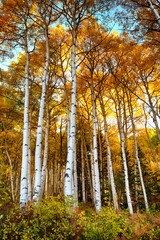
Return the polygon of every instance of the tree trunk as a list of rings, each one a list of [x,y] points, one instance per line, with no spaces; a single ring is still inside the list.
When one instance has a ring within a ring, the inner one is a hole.
[[[41,183],[41,155],[42,139],[43,121],[44,110],[45,106],[46,88],[46,82],[48,73],[49,63],[49,45],[48,30],[46,25],[45,27],[45,31],[46,49],[46,60],[45,67],[42,79],[42,91],[40,104],[40,108],[38,121],[37,134],[36,144],[35,157],[35,180],[33,198],[36,204],[39,199],[40,199]]]
[[[93,79],[93,74],[91,74],[91,96],[93,111],[93,146],[94,164],[94,168],[95,182],[95,186],[94,190],[95,194],[95,207],[98,212],[101,210],[101,200],[100,185],[99,172],[98,161],[98,157],[97,140],[97,127],[96,110],[96,106],[94,94]]]
[[[138,154],[138,146],[136,136],[135,124],[133,118],[133,112],[131,100],[131,95],[130,98],[127,94],[128,99],[129,111],[132,124],[133,131],[134,141],[135,154],[136,162],[138,163],[138,167],[139,171],[141,184],[144,197],[145,205],[147,211],[149,211],[148,201],[146,192],[143,178],[140,162]]]
[[[47,100],[46,107],[46,114],[47,112],[46,121],[45,137],[45,140],[44,155],[44,156],[42,168],[41,181],[41,187],[40,198],[42,199],[43,194],[44,190],[44,186],[46,173],[47,166],[48,154],[48,146],[49,130],[49,107],[48,102]]]
[[[133,209],[131,199],[129,186],[128,171],[126,156],[125,150],[124,139],[124,135],[122,123],[121,116],[121,109],[119,95],[117,89],[116,89],[118,104],[118,116],[117,116],[119,120],[118,119],[120,130],[119,128],[120,134],[121,146],[122,156],[124,168],[125,184],[126,194],[127,198],[127,202],[130,214],[133,215]]]
[[[99,124],[98,126],[98,134],[99,148],[99,153],[100,167],[100,182],[101,196],[103,193],[103,189],[104,191],[103,184],[103,161],[102,152],[102,148],[101,133],[100,135],[101,131],[99,128]]]
[[[75,141],[75,145],[74,150],[75,148],[74,154],[73,169],[73,177],[74,191],[74,207],[78,207],[78,190],[77,175],[77,169],[76,154],[76,138]]]
[[[87,178],[88,176],[90,190],[92,202],[94,202],[93,197],[93,189],[91,175],[90,169],[88,156],[87,151],[86,142],[85,141],[85,137],[84,139],[84,146],[85,156],[87,167],[87,174],[88,172]]]
[[[84,203],[86,202],[85,189],[85,169],[84,154],[84,144],[83,135],[83,131],[81,134],[81,159],[82,167],[81,165],[82,173],[82,199]]]
[[[72,177],[74,160],[75,152],[75,147],[76,147],[75,143],[76,125],[76,87],[77,83],[76,74],[76,66],[75,62],[76,54],[75,50],[76,42],[76,22],[74,22],[74,26],[72,32],[72,43],[71,62],[71,68],[72,82],[71,101],[70,123],[70,133],[68,149],[65,176],[64,181],[65,179],[64,188],[64,193],[65,197],[72,199]]]
[[[154,107],[151,96],[149,92],[149,89],[148,82],[147,82],[144,80],[143,80],[146,91],[148,98],[149,104],[153,114],[153,120],[156,128],[157,134],[159,140],[160,142],[160,134],[159,127],[157,119],[156,112],[154,109]]]
[[[135,190],[136,204],[136,208],[138,212],[139,210],[138,197],[138,191],[137,178],[137,161],[135,157],[135,167],[134,171],[135,177]]]
[[[27,31],[26,29],[25,44],[26,61],[25,70],[25,93],[24,112],[24,120],[23,139],[23,143],[22,158],[21,173],[20,192],[20,208],[24,208],[25,206],[28,202],[28,139],[29,121],[29,80],[29,56],[27,38]]]
[[[91,134],[89,135],[90,141],[90,147],[91,161],[91,171],[92,181],[92,185],[93,199],[93,203],[95,206],[95,177],[94,162],[93,148],[93,144],[92,139],[94,138],[91,138]],[[90,129],[90,134],[91,132],[91,127]]]
[[[113,199],[114,207],[117,211],[118,207],[117,195],[115,186],[114,177],[112,164],[111,155],[110,144],[108,136],[107,125],[106,116],[104,106],[103,99],[101,95],[100,98],[100,104],[103,117],[104,121],[104,125],[105,135],[107,146],[107,152],[108,168],[109,176],[111,184],[112,193]]]
[[[145,108],[143,107],[144,114],[145,118],[145,128],[147,136],[151,151],[155,161],[156,161],[157,165],[157,166],[160,172],[160,168],[158,160],[153,149],[151,141],[149,135],[147,128],[147,116],[145,112]]]
[[[31,202],[32,193],[31,182],[31,127],[32,111],[31,107],[30,105],[29,112],[29,122],[28,137],[28,201]]]
[[[11,187],[11,191],[12,197],[13,203],[15,199],[14,196],[14,188],[13,179],[13,175],[12,170],[13,172],[12,162],[8,151],[6,141],[5,142],[5,148],[7,156],[9,161],[10,169],[10,173]]]
[[[160,16],[158,12],[154,7],[151,1],[152,0],[147,0],[148,3],[150,8],[153,12],[158,22],[160,28]]]

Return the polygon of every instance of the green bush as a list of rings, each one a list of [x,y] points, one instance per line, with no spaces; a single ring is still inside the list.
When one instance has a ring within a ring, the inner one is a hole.
[[[159,240],[160,238],[160,216],[158,213],[154,215],[144,213],[142,214],[138,213],[130,216],[127,211],[116,213],[114,209],[110,207],[106,207],[102,208],[101,212],[97,213],[91,208],[84,206],[71,210],[60,198],[46,197],[35,206],[33,205],[26,206],[25,211],[20,210],[18,205],[13,205],[9,212],[4,212],[0,217],[0,239],[8,240],[12,239],[25,240],[31,239],[52,240],[90,240],[117,240],[124,239]]]
[[[127,235],[127,239],[132,239],[133,228],[132,227],[127,225],[127,218],[126,218],[121,214],[117,214],[114,209],[105,207],[106,208],[102,208],[101,212],[99,214],[93,213],[91,218],[87,218],[83,221],[86,221],[85,226],[85,230],[83,234],[82,234],[84,239],[105,240],[112,239],[116,239],[120,238],[125,234],[126,237]]]
[[[32,206],[27,206],[24,212],[17,207],[14,207],[6,217],[5,219],[2,218],[1,220],[0,239],[22,239],[26,240],[31,239],[72,239],[72,233],[75,231],[70,223],[70,215],[67,210],[63,202],[56,198],[52,197],[47,197],[36,206],[30,205]]]

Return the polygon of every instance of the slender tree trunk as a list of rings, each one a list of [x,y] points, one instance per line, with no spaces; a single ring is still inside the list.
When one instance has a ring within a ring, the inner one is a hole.
[[[90,169],[88,156],[87,151],[86,142],[85,141],[85,137],[84,139],[84,146],[85,156],[87,167],[87,171],[88,175],[87,176],[89,181],[89,185],[91,194],[91,198],[93,202],[93,189],[91,175]]]
[[[23,139],[23,143],[22,158],[21,173],[20,192],[20,208],[24,208],[25,206],[28,202],[28,139],[29,121],[29,98],[29,56],[27,38],[27,31],[26,29],[25,44],[26,61],[25,70],[25,93],[24,112],[24,120]]]
[[[96,211],[100,211],[101,209],[101,200],[100,183],[99,175],[98,158],[97,140],[97,126],[96,109],[96,105],[94,95],[93,78],[93,74],[91,74],[91,97],[93,109],[93,149],[94,161],[94,165],[95,183],[95,190],[94,188],[95,196],[95,205]]]
[[[59,161],[58,172],[59,170],[58,175],[59,179],[58,180],[58,190],[57,188],[58,194],[62,194],[62,180],[63,164],[63,142],[62,127],[63,118],[61,118],[60,133],[60,163]],[[68,130],[67,132],[67,139],[68,137]]]
[[[45,194],[48,195],[48,169],[46,168],[45,181]]]
[[[44,71],[42,79],[42,93],[41,97],[39,114],[37,132],[36,146],[35,155],[35,180],[33,198],[35,202],[35,203],[40,199],[41,183],[41,155],[42,139],[43,121],[44,110],[45,106],[46,88],[46,82],[48,73],[49,63],[49,45],[48,30],[47,26],[45,26],[45,30],[46,48],[46,62]]]
[[[108,136],[107,125],[106,116],[104,106],[103,99],[101,95],[100,97],[100,104],[103,117],[104,121],[104,125],[105,135],[107,146],[107,152],[108,168],[109,176],[111,184],[112,193],[114,206],[115,209],[118,209],[118,206],[117,195],[115,186],[114,177],[112,164],[111,155],[110,144]]]
[[[73,176],[74,190],[74,207],[78,207],[78,190],[77,175],[77,169],[76,154],[76,138],[75,141],[75,145],[74,150],[75,148],[74,155],[73,170]]]
[[[55,197],[57,193],[56,191],[57,189],[57,184],[58,170],[58,162],[57,149],[56,149],[54,162],[53,177],[54,181],[53,182],[53,190]]]
[[[69,144],[70,130],[70,126],[69,111],[69,103],[67,91],[66,84],[66,79],[64,75],[65,80],[64,78],[64,90],[66,102],[66,112],[67,126],[67,143],[68,143],[67,148],[68,150]]]
[[[101,196],[103,193],[103,162],[102,151],[102,147],[101,134],[99,133],[101,133],[99,128],[99,124],[98,126],[98,134],[99,148],[99,152],[100,166],[100,182]]]
[[[147,136],[151,151],[155,161],[156,161],[157,165],[157,166],[160,172],[160,168],[158,160],[153,149],[151,141],[149,135],[147,128],[147,115],[146,115],[144,107],[143,108],[145,119],[145,128]]]
[[[28,127],[29,125],[28,134],[28,201],[31,202],[31,196],[32,192],[31,185],[31,124],[32,114],[32,110],[30,106],[29,111],[29,123]]]
[[[122,123],[121,116],[121,109],[119,95],[117,89],[116,89],[118,104],[118,116],[117,116],[119,119],[118,123],[119,121],[120,133],[121,147],[123,162],[124,168],[125,184],[126,194],[127,198],[127,202],[130,214],[133,215],[133,209],[131,199],[129,186],[128,171],[126,156],[125,150],[124,139],[124,135]]]
[[[76,43],[76,22],[75,20],[72,34],[72,43],[71,62],[71,68],[72,82],[71,101],[70,123],[70,133],[68,150],[67,157],[66,169],[65,176],[64,181],[65,179],[64,188],[64,193],[65,197],[72,199],[72,177],[74,160],[75,152],[75,147],[76,147],[75,143],[76,125],[76,87],[77,83],[76,74],[76,65],[75,61],[76,55],[75,49]]]
[[[160,27],[160,16],[158,12],[154,7],[151,1],[152,0],[147,0],[148,3],[150,8],[153,12],[158,22],[158,23]]]
[[[136,208],[138,212],[139,210],[138,197],[138,191],[137,178],[137,161],[135,157],[135,167],[134,171],[135,177],[135,190],[136,204]]]
[[[13,176],[13,171],[12,162],[8,151],[6,141],[5,142],[5,148],[6,152],[9,162],[10,168],[10,172],[11,186],[11,191],[12,197],[13,203],[15,199],[14,196],[14,191]]]
[[[128,150],[127,143],[127,137],[128,133],[127,118],[126,108],[125,95],[125,91],[123,88],[123,127],[125,144],[125,150],[127,154],[127,148]]]
[[[45,179],[47,166],[48,154],[48,146],[49,130],[49,105],[47,100],[46,105],[46,114],[47,112],[46,119],[46,123],[45,136],[45,140],[44,155],[43,163],[42,167],[41,182],[41,189],[40,198],[42,199],[43,194],[44,190]]]
[[[138,167],[139,171],[141,184],[144,197],[145,205],[147,211],[149,211],[148,201],[146,192],[143,178],[140,162],[138,154],[138,146],[136,136],[135,124],[133,118],[133,112],[131,100],[131,96],[130,95],[130,99],[128,95],[127,94],[128,99],[129,111],[132,124],[133,131],[134,141],[135,154],[136,162],[138,163]]]
[[[151,109],[153,114],[153,120],[156,128],[157,134],[159,140],[160,142],[160,134],[159,127],[157,119],[156,112],[154,108],[151,96],[149,92],[149,88],[148,84],[144,79],[143,83],[144,81],[144,84],[148,98],[148,99],[150,106]]]
[[[81,133],[81,159],[82,167],[81,165],[82,171],[82,199],[84,203],[86,202],[85,189],[85,169],[84,154],[84,146],[83,133]]]
[[[91,138],[91,134],[89,136],[90,140],[90,144],[91,158],[91,170],[92,182],[92,186],[93,190],[92,188],[93,196],[93,203],[95,206],[95,176],[94,161],[93,148],[93,144],[92,139],[94,138]],[[91,132],[91,128],[90,131]]]

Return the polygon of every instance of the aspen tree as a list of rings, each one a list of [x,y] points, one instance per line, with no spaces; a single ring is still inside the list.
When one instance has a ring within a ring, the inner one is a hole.
[[[121,109],[120,102],[120,97],[116,86],[115,90],[116,90],[117,101],[118,109],[117,113],[118,113],[117,119],[119,126],[119,132],[121,143],[121,147],[123,163],[124,169],[125,185],[126,194],[127,198],[127,202],[130,214],[133,215],[133,210],[131,198],[130,193],[129,183],[128,172],[127,162],[126,157],[124,141],[124,133],[122,123]]]
[[[67,21],[71,30],[72,36],[72,40],[71,61],[71,70],[72,82],[71,101],[70,122],[70,128],[69,149],[67,159],[65,177],[64,192],[66,197],[72,199],[72,179],[74,160],[75,152],[76,152],[74,147],[76,147],[75,143],[76,125],[75,116],[76,118],[76,91],[77,85],[76,70],[76,50],[77,34],[80,24],[85,18],[89,18],[91,16],[97,12],[95,11],[102,9],[105,5],[103,1],[80,1],[76,0],[68,1],[64,0],[66,1],[62,1],[62,4],[63,14]]]
[[[151,151],[155,161],[156,161],[157,167],[160,172],[160,166],[157,158],[152,145],[149,134],[147,128],[147,124],[148,120],[147,122],[147,116],[144,105],[143,104],[143,108],[145,120],[145,128],[147,136]]]
[[[38,1],[38,10],[42,27],[46,45],[46,54],[45,65],[43,74],[42,79],[42,87],[41,98],[40,103],[38,120],[37,133],[36,143],[35,156],[35,179],[33,197],[35,204],[40,199],[41,185],[41,155],[42,141],[43,119],[45,106],[46,96],[46,86],[48,79],[48,74],[50,57],[49,36],[49,27],[51,23],[57,20],[57,14],[53,14],[53,12],[52,5],[54,1],[53,0],[47,1],[48,0],[44,1]]]
[[[110,144],[108,136],[107,125],[106,116],[104,106],[103,97],[100,95],[99,101],[100,99],[100,104],[101,108],[104,121],[105,139],[106,137],[107,147],[107,152],[108,168],[108,172],[110,179],[112,192],[114,207],[117,211],[118,207],[118,204],[117,195],[116,191],[114,178],[113,171],[111,156]]]
[[[147,211],[149,211],[148,201],[145,187],[142,173],[141,166],[138,154],[138,146],[137,142],[136,133],[135,125],[133,117],[133,110],[131,100],[131,94],[129,97],[128,94],[127,94],[129,109],[130,116],[132,124],[133,132],[134,139],[134,143],[135,155],[136,161],[138,165],[139,172],[141,184],[144,197],[145,206]]]
[[[46,120],[45,135],[45,140],[44,155],[42,168],[41,181],[41,187],[40,198],[42,198],[44,190],[44,187],[46,175],[47,164],[48,156],[48,146],[49,130],[49,109],[48,100],[46,103]]]

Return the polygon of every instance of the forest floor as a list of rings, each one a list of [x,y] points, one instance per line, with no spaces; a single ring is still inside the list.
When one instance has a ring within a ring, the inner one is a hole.
[[[5,204],[1,205],[0,210],[0,239],[22,239],[26,240],[35,239],[47,240],[52,239],[59,240],[63,239],[70,240],[82,239],[95,240],[128,240],[126,239],[156,240],[160,240],[160,212],[157,210],[153,210],[149,213],[145,212],[139,212],[135,213],[131,216],[128,212],[128,210],[120,210],[117,212],[112,208],[106,206],[102,208],[100,213],[96,213],[91,206],[87,206],[81,203],[79,207],[71,210],[69,208],[61,199],[50,196],[51,197],[46,197],[36,206],[28,205],[24,211],[20,210],[18,203],[13,205]]]

